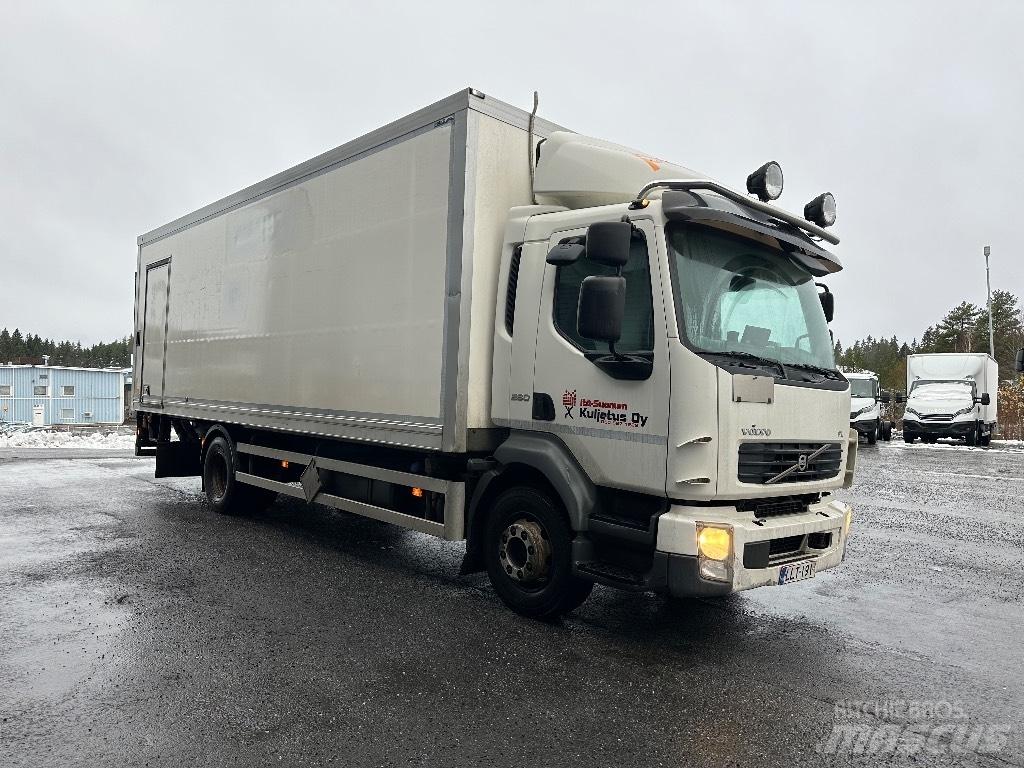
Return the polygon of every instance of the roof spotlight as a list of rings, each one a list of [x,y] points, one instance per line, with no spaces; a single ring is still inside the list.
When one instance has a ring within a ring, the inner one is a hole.
[[[759,168],[747,177],[746,185],[749,193],[757,195],[762,202],[776,199],[781,195],[783,188],[783,175],[781,167],[776,161],[770,161]]]
[[[831,193],[826,192],[813,199],[804,208],[804,217],[821,227],[828,227],[835,223],[836,217],[836,203],[834,197]]]

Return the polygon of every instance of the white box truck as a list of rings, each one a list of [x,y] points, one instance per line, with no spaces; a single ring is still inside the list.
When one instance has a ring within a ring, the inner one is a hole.
[[[252,511],[284,494],[450,539],[467,540],[463,572],[487,571],[500,598],[525,616],[550,617],[579,606],[595,583],[681,595],[721,595],[761,585],[789,584],[841,563],[852,511],[832,493],[852,479],[856,441],[849,430],[850,386],[835,367],[829,330],[833,297],[819,280],[842,267],[828,245],[835,209],[831,195],[819,196],[798,216],[769,203],[782,192],[782,169],[770,162],[749,176],[745,194],[685,168],[618,145],[580,136],[470,88],[138,238],[134,397],[140,454],[155,453],[157,475],[200,475],[211,506],[225,514]]]
[[[962,439],[969,445],[989,445],[997,423],[998,363],[986,353],[936,353],[907,355],[907,399],[903,423],[903,438],[908,444],[919,438],[924,442],[935,443],[940,437]]]
[[[850,426],[861,436],[865,437],[868,443],[874,445],[879,439],[890,442],[894,425],[889,418],[883,415],[881,405],[891,403],[894,394],[881,389],[878,375],[871,371],[844,371],[844,375],[850,383],[851,395]],[[898,400],[901,395],[894,395]]]

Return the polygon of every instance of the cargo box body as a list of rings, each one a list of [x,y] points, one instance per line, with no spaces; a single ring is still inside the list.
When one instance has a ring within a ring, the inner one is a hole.
[[[136,294],[136,348],[133,402],[137,410],[267,429],[454,452],[485,441],[490,428],[491,354],[498,268],[506,218],[511,207],[531,204],[526,113],[467,90],[140,237]],[[537,119],[535,141],[557,128]]]

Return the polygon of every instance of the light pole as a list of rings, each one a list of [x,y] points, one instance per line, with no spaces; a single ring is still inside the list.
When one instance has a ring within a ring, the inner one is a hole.
[[[986,263],[986,276],[988,296],[989,333],[990,347],[990,356],[994,358],[994,337],[992,311],[992,305],[989,262],[990,246],[986,245],[983,250]]]

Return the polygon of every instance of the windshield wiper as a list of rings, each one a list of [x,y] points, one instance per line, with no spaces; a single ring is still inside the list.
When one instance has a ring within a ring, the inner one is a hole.
[[[782,363],[773,359],[760,356],[752,353],[740,351],[724,351],[722,352],[713,352],[709,354],[717,356],[732,357],[759,363],[761,368],[777,368],[780,372],[783,379],[789,378],[786,370]]]
[[[818,373],[829,379],[838,379],[839,375],[837,371],[812,364],[806,363],[786,363],[789,367]]]

